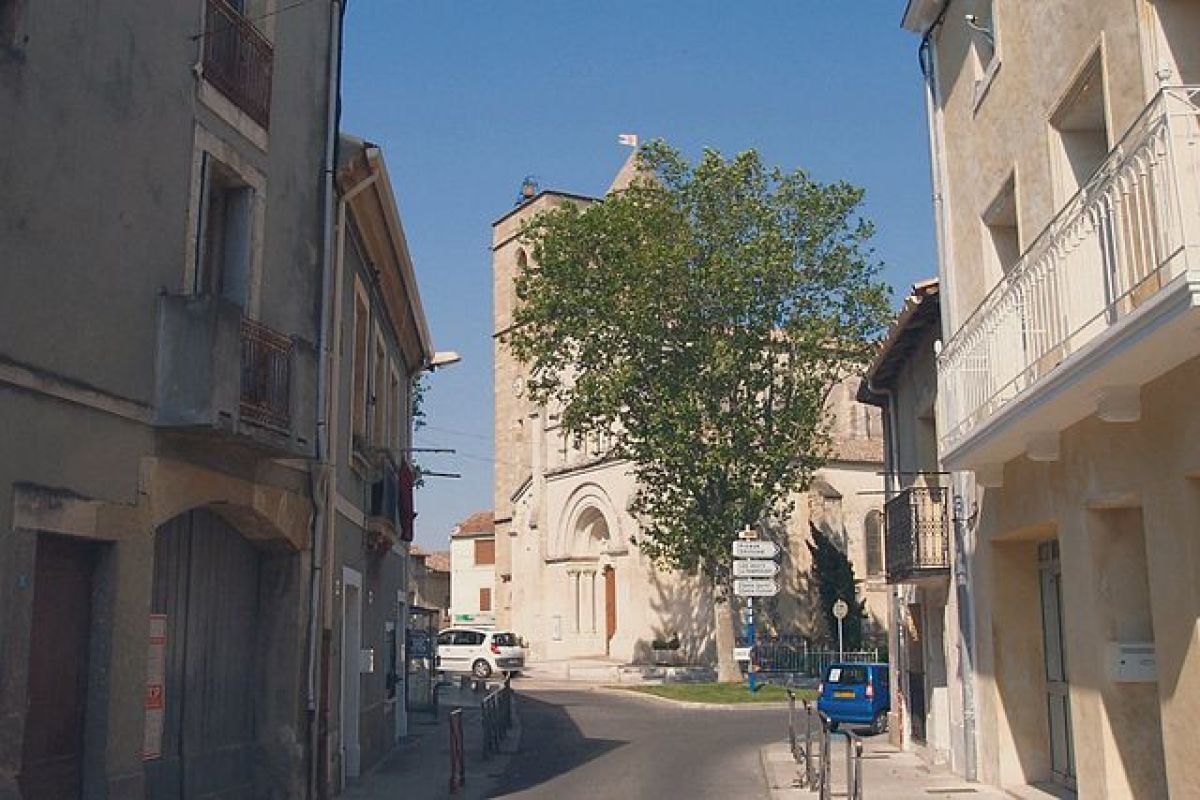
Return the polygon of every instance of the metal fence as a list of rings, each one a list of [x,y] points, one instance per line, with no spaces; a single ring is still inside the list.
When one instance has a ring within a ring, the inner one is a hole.
[[[861,738],[851,730],[832,731],[829,718],[815,708],[810,701],[803,701],[802,721],[798,720],[796,694],[788,688],[788,736],[793,758],[800,767],[798,786],[818,793],[819,800],[829,800],[833,795],[832,762],[833,756],[832,738],[837,735],[845,737],[845,757],[846,765],[845,792],[838,794],[852,800],[862,800],[864,789],[862,766],[863,746]]]
[[[949,571],[949,518],[947,502],[949,489],[937,487],[910,487],[888,501],[885,506],[886,530],[886,560],[888,581],[894,584],[918,574],[930,574]]]
[[[877,649],[838,652],[834,651],[810,649],[806,640],[783,638],[756,642],[751,654],[752,662],[759,674],[786,674],[799,678],[820,679],[831,664],[841,662],[864,663],[877,663],[886,659],[886,655]],[[738,638],[738,647],[745,647],[749,645],[748,639]]]
[[[499,752],[500,746],[512,725],[512,693],[510,678],[506,677],[503,685],[485,696],[481,705],[484,740],[484,758]]]

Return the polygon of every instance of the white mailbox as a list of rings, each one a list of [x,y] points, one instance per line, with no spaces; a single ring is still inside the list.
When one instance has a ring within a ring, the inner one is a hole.
[[[1109,647],[1109,670],[1111,679],[1117,683],[1155,682],[1158,678],[1155,646],[1154,642],[1110,642]]]

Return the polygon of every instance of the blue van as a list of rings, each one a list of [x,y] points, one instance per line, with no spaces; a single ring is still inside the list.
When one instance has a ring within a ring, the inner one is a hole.
[[[886,732],[890,705],[888,665],[884,663],[834,663],[827,670],[819,687],[818,710],[824,713],[831,721],[831,729],[836,730],[838,723],[869,725],[874,733]]]

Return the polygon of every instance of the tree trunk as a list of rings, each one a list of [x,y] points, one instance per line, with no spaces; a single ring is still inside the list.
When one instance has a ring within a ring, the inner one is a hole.
[[[724,683],[741,683],[741,672],[734,658],[734,649],[736,642],[735,616],[733,612],[733,603],[728,591],[725,591],[726,599],[720,601],[721,589],[714,591],[714,613],[715,637],[717,653],[717,681]]]

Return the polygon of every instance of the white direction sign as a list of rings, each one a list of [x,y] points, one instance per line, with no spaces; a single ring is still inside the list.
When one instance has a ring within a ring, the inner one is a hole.
[[[848,605],[843,599],[838,599],[833,605],[832,611],[834,615],[838,620],[842,620],[848,615],[849,609]]]
[[[761,559],[747,560],[739,559],[733,561],[733,576],[740,578],[770,578],[779,573],[779,565],[775,560]]]
[[[779,552],[779,546],[774,542],[766,540],[738,540],[733,542],[733,556],[736,558],[769,559],[776,557]]]
[[[779,588],[775,580],[771,578],[736,578],[734,582],[734,591],[737,596],[750,597],[763,597],[774,596],[779,593]]]

